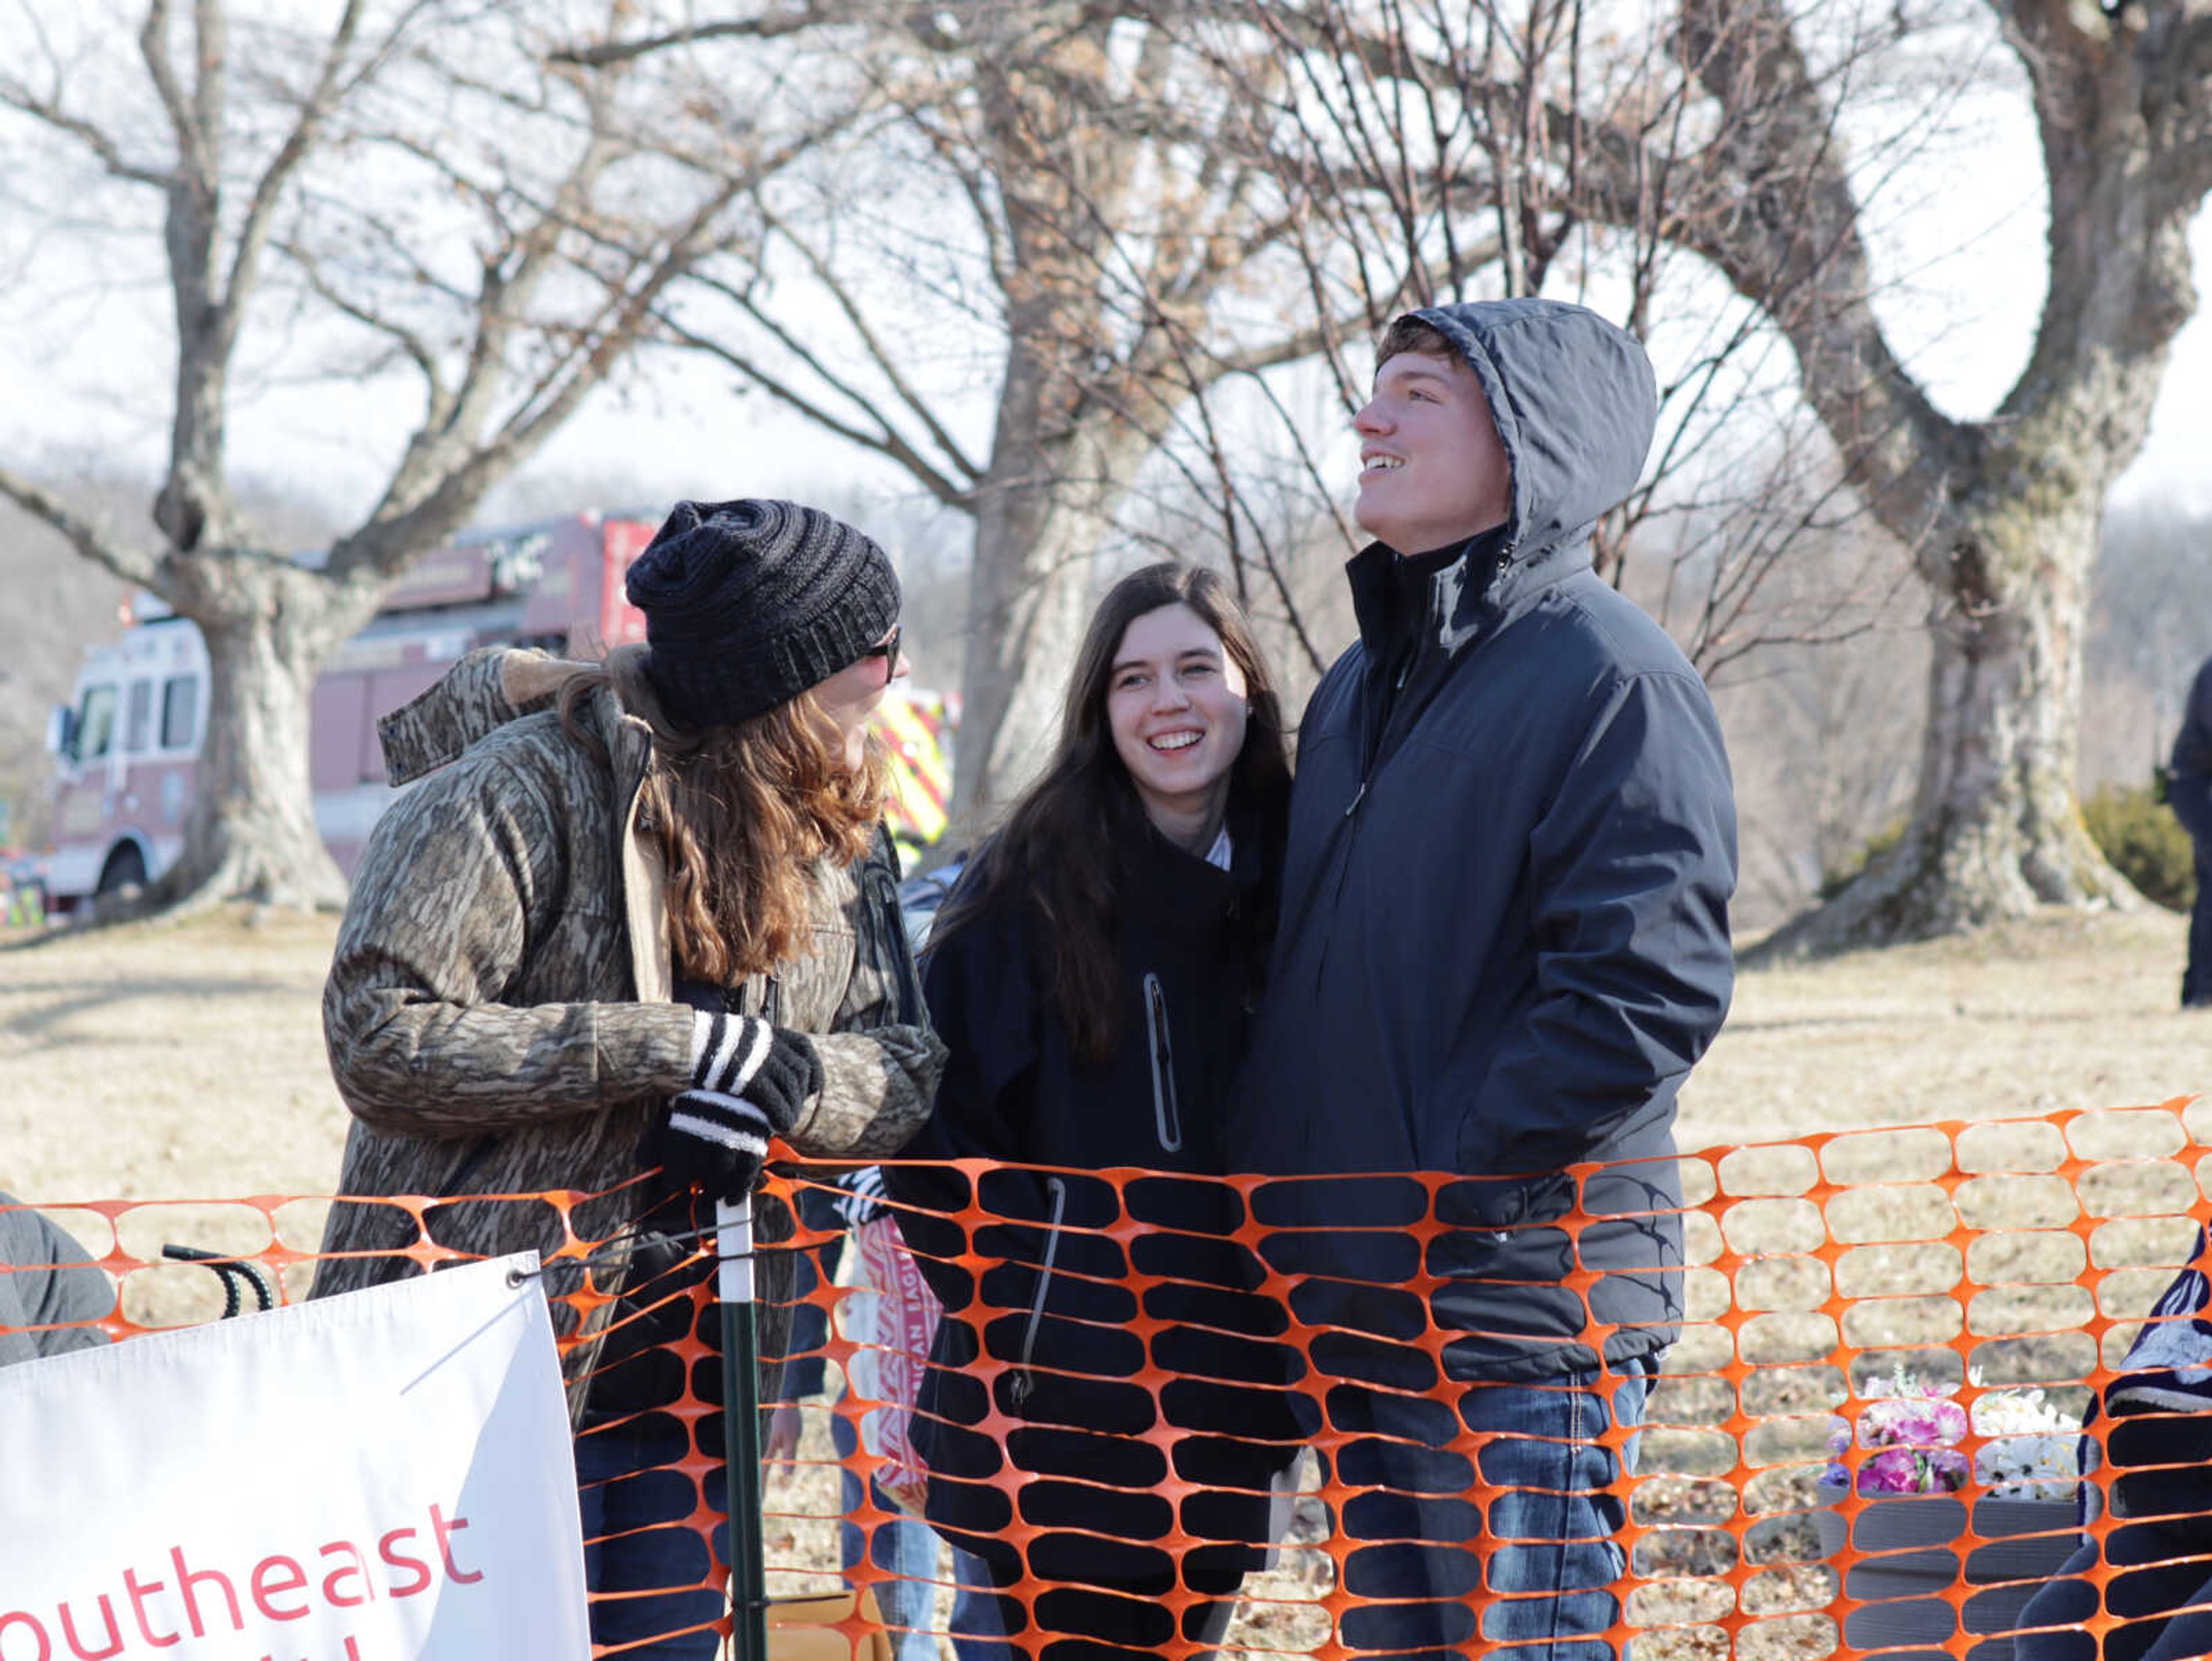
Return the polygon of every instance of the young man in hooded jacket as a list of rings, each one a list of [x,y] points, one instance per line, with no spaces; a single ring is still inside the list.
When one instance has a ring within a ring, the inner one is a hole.
[[[1378,538],[1347,567],[1361,635],[1318,686],[1303,720],[1278,945],[1231,1146],[1233,1167],[1285,1176],[1255,1199],[1272,1263],[1292,1276],[1291,1310],[1307,1330],[1344,1501],[1346,1646],[1426,1658],[1485,1651],[1512,1661],[1583,1661],[1611,1654],[1620,1465],[1660,1354],[1679,1330],[1681,1244],[1671,1127],[1679,1084],[1721,1026],[1733,986],[1727,908],[1736,874],[1732,785],[1719,731],[1701,679],[1662,630],[1590,569],[1589,528],[1635,487],[1656,427],[1654,373],[1637,341],[1583,307],[1528,299],[1428,308],[1398,319],[1382,339],[1372,400],[1360,413],[1359,523]]]

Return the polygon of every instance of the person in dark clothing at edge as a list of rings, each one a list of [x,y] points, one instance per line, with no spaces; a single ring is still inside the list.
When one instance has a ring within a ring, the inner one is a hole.
[[[1427,308],[1398,318],[1382,337],[1372,399],[1360,413],[1359,523],[1378,538],[1347,566],[1360,636],[1317,686],[1302,724],[1276,952],[1226,1149],[1232,1169],[1328,1179],[1270,1184],[1254,1200],[1269,1261],[1294,1277],[1291,1308],[1309,1326],[1344,1503],[1344,1644],[1357,1651],[1573,1661],[1607,1655],[1622,1516],[1606,1431],[1638,1423],[1658,1356],[1679,1330],[1680,1240],[1671,1128],[1680,1083],[1722,1025],[1734,981],[1727,910],[1736,873],[1732,785],[1719,730],[1701,680],[1659,627],[1591,571],[1589,527],[1635,486],[1656,427],[1654,373],[1635,339],[1581,306],[1522,299]],[[1457,1173],[1435,1196],[1436,1239],[1422,1246],[1423,1173]],[[1574,1162],[1605,1163],[1583,1191],[1578,1235],[1559,1222],[1577,1203]],[[1595,1271],[1586,1306],[1573,1273]]]
[[[2196,896],[2191,915],[2180,1002],[2185,1008],[2212,1008],[2212,659],[2197,670],[2189,694],[2183,720],[2172,752],[2166,788],[2167,803],[2191,836],[2194,848]]]
[[[2212,1250],[2200,1225],[2186,1265],[2153,1306],[2116,1374],[2089,1404],[2080,1446],[2079,1519],[2084,1531],[2075,1552],[2030,1597],[2016,1616],[2014,1661],[2185,1661],[2212,1654]],[[2088,1531],[2108,1499],[2114,1524],[2100,1535]],[[2084,1629],[2102,1611],[2113,1623],[2100,1634]]]
[[[1204,1653],[1221,1640],[1240,1581],[1271,1541],[1270,1482],[1295,1456],[1301,1432],[1284,1387],[1291,1358],[1268,1342],[1288,1325],[1279,1306],[1255,1294],[1261,1266],[1226,1236],[1242,1215],[1226,1185],[1161,1175],[1117,1185],[1082,1173],[1114,1167],[1218,1175],[1224,1170],[1218,1132],[1245,1044],[1272,921],[1289,779],[1279,705],[1249,627],[1216,573],[1167,562],[1131,573],[1104,597],[1075,662],[1055,761],[970,864],[937,921],[923,962],[925,1002],[949,1053],[932,1121],[884,1174],[905,1237],[945,1306],[914,1422],[913,1443],[930,1470],[927,1515],[939,1531],[988,1566],[1011,1648],[1053,1661],[1158,1654],[1180,1634]],[[970,1191],[961,1173],[906,1162],[963,1157],[1018,1162],[980,1177],[972,1244],[955,1218]],[[1001,1441],[982,1425],[994,1408],[1012,1427]],[[957,1261],[965,1248],[986,1265],[974,1276]]]
[[[5,1191],[0,1191],[0,1367],[107,1343],[109,1336],[99,1324],[115,1313],[118,1299],[106,1275],[91,1262],[90,1254],[69,1234]]]

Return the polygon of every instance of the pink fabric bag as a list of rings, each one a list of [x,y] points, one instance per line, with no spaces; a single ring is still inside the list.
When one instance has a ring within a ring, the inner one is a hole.
[[[927,1470],[914,1452],[909,1438],[910,1422],[941,1309],[891,1218],[886,1213],[855,1228],[852,1242],[856,1258],[843,1312],[845,1332],[856,1347],[848,1368],[855,1397],[878,1403],[862,1413],[860,1428],[864,1448],[880,1460],[875,1480],[886,1495],[917,1517],[924,1512]]]

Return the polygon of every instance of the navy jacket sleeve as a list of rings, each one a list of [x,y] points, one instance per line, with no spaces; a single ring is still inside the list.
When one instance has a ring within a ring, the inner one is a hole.
[[[2171,755],[2171,770],[2184,777],[2212,775],[2212,660],[2208,660],[2197,672],[2184,710],[2183,720]]]
[[[1593,1141],[1680,1081],[1719,1031],[1731,997],[1734,967],[1727,912],[1735,879],[1735,825],[1731,780],[1719,730],[1703,684],[1692,675],[1657,670],[1623,681],[1599,710],[1556,797],[1534,830],[1529,853],[1536,896],[1537,1001],[1501,1052],[1482,1085],[1480,1110],[1468,1122],[1484,1145],[1462,1149],[1462,1169],[1548,1169],[1583,1156]]]

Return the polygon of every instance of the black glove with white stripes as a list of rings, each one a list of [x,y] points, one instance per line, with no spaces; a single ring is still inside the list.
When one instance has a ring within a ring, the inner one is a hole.
[[[797,1123],[809,1098],[822,1089],[823,1072],[814,1046],[805,1034],[750,1016],[696,1010],[692,1053],[693,1089],[744,1099],[764,1114],[775,1133],[787,1132]]]
[[[641,1154],[645,1163],[659,1166],[675,1185],[696,1186],[709,1196],[733,1204],[748,1195],[759,1176],[775,1128],[765,1112],[747,1100],[710,1090],[693,1089],[675,1095],[646,1135]]]

